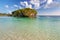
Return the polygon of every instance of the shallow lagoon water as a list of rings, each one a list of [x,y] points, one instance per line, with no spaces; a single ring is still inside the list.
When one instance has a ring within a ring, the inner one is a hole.
[[[0,40],[60,40],[60,17],[46,17],[40,16],[36,18],[24,18],[10,17],[0,17]]]

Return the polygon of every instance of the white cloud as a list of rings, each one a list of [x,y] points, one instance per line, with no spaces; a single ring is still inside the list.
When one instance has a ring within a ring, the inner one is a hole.
[[[48,4],[50,4],[54,1],[52,0],[48,0],[47,3]]]
[[[20,2],[20,4],[26,8],[32,8],[32,6],[33,5],[35,6],[33,8],[38,9],[40,8],[40,0],[30,0],[30,4],[29,5],[28,1]]]
[[[25,2],[20,2],[20,4],[26,8],[32,8],[32,5],[30,3],[29,5],[27,1],[23,1]]]
[[[30,3],[29,8],[32,8],[32,5]]]
[[[4,6],[7,8],[9,8],[9,6],[7,5]]]
[[[47,2],[46,5],[48,5],[52,3],[54,1],[52,0],[30,0],[28,4],[28,1],[20,2],[20,3],[23,7],[28,8],[29,7],[30,8],[39,9],[43,6],[48,7],[44,5],[46,4],[43,3]],[[44,4],[42,6],[39,4]],[[33,5],[35,6],[32,6]]]
[[[42,0],[44,1],[40,0],[40,3],[43,3],[47,1],[48,0]]]
[[[42,7],[47,8],[57,7],[60,7],[60,3],[57,2],[52,0],[30,0],[30,3],[35,6],[32,8],[39,9]],[[45,5],[45,3],[46,3],[46,4]],[[41,5],[42,4],[44,5]]]
[[[44,8],[50,8],[52,3],[53,3],[53,0],[47,0],[47,2]]]
[[[29,2],[33,5],[34,5],[35,10],[36,9],[39,9],[40,7],[40,0],[32,0]]]
[[[30,1],[32,4],[39,3],[41,1],[39,0],[30,0]]]
[[[15,5],[12,6],[17,7],[19,6],[15,4]]]
[[[49,8],[58,7],[56,8],[60,7],[60,3],[53,1],[52,3],[48,4],[46,4],[44,8]]]
[[[24,6],[28,5],[28,2],[26,1],[22,2],[19,3]]]

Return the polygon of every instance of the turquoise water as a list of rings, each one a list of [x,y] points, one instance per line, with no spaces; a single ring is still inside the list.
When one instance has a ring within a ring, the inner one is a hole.
[[[33,18],[24,18],[10,17],[0,17],[0,40],[60,40],[60,17],[47,17],[39,16],[41,17]]]

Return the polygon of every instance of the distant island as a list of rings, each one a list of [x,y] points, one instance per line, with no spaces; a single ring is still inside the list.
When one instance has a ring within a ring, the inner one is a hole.
[[[36,17],[37,13],[38,12],[34,9],[28,8],[23,8],[25,9],[21,9],[13,11],[12,14],[5,14],[7,13],[4,14],[0,13],[0,16],[8,16],[19,17]]]
[[[11,14],[7,13],[9,14],[4,13],[0,13],[0,16],[12,16],[12,14]]]

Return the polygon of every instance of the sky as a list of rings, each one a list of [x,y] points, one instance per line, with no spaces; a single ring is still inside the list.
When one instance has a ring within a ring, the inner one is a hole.
[[[39,16],[40,15],[60,15],[60,0],[0,0],[0,13],[10,13],[15,10],[25,8],[31,8],[37,10]]]

